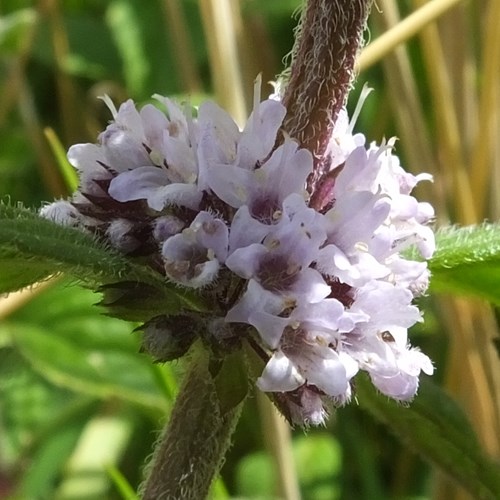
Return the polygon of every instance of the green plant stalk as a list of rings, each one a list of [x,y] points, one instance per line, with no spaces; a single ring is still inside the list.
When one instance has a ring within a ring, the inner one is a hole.
[[[228,403],[227,386],[236,382],[222,369],[214,375],[208,353],[200,352],[193,359],[178,395],[169,421],[156,447],[151,464],[146,469],[147,478],[142,488],[141,497],[144,500],[168,499],[201,500],[207,497],[211,483],[221,467],[244,402],[244,396]],[[226,386],[221,391],[221,383]]]
[[[65,183],[68,193],[72,193],[76,191],[78,187],[79,179],[75,170],[68,160],[66,155],[66,151],[55,131],[50,127],[45,127],[44,132],[45,136],[52,150],[54,156],[56,160],[58,169]]]
[[[240,126],[244,123],[247,115],[242,76],[238,54],[234,13],[239,7],[239,3],[234,0],[199,0],[200,11],[205,34],[215,95],[219,104],[230,113]]]
[[[185,14],[183,10],[182,3],[177,0],[163,0],[163,8],[165,13],[166,27],[169,34],[171,44],[176,52],[176,56],[173,61],[176,64],[179,76],[182,82],[182,88],[190,94],[196,94],[202,92],[202,83],[196,63],[196,59]]]
[[[267,395],[257,390],[256,394],[262,426],[263,435],[265,439],[267,447],[273,459],[275,465],[277,477],[277,492],[280,498],[285,498],[288,500],[300,500],[300,488],[294,460],[290,425],[271,402]]]

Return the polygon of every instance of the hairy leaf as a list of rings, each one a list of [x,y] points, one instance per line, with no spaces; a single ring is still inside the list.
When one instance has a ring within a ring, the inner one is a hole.
[[[115,289],[121,282],[141,284],[149,290],[156,290],[156,296],[162,298],[154,303],[159,308],[141,317],[144,308],[135,312],[129,303],[126,310],[122,308],[120,300],[116,302],[117,310],[113,312],[113,303],[108,304],[111,313],[121,317],[120,313],[127,313],[126,319],[146,320],[155,315],[176,312],[183,308],[194,309],[202,308],[196,296],[183,292],[167,281],[164,277],[148,268],[130,260],[94,237],[77,229],[60,225],[39,217],[36,213],[21,207],[0,204],[0,293],[8,293],[34,283],[50,275],[62,272],[70,275],[87,285],[94,287],[104,284],[114,283]]]
[[[419,394],[409,407],[405,407],[377,393],[366,377],[357,377],[357,387],[360,405],[384,423],[397,435],[412,448],[447,474],[471,493],[474,498],[486,500],[500,499],[500,464],[493,462],[482,451],[472,428],[460,408],[444,391],[427,380],[423,379]]]
[[[466,294],[483,298],[500,306],[500,224],[489,224],[485,223],[477,226],[459,227],[454,226],[441,229],[436,233],[437,250],[428,264],[432,274],[429,291],[456,294]],[[406,254],[410,258],[416,260],[420,258],[417,251],[414,249]]]

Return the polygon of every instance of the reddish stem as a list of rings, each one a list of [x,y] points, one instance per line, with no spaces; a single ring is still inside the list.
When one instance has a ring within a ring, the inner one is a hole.
[[[372,0],[309,0],[302,16],[297,39],[293,52],[290,78],[282,102],[288,108],[283,127],[289,135],[299,141],[300,145],[308,149],[313,153],[315,160],[314,172],[308,180],[308,191],[312,192],[317,181],[328,169],[325,154],[338,113],[345,104],[353,77],[356,56],[362,44],[362,37]]]

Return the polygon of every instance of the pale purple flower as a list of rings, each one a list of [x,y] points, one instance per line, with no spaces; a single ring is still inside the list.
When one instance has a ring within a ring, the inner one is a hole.
[[[200,168],[200,177],[199,184],[202,189],[212,188],[211,182],[212,176],[211,169],[215,166],[234,166],[248,170],[253,170],[262,164],[272,152],[280,126],[286,113],[286,109],[280,102],[270,99],[260,103],[260,78],[256,78],[255,87],[255,93],[253,110],[242,132],[229,115],[217,105],[212,102],[203,103],[200,107],[198,113],[199,140],[198,145],[198,156]]]
[[[227,254],[228,240],[228,229],[224,222],[205,212],[200,212],[190,226],[180,233],[167,238],[163,244],[161,253],[167,277],[176,283],[193,288],[199,288],[209,285],[217,277],[220,267],[224,262]]]
[[[307,425],[324,423],[329,407],[347,403],[354,392],[353,379],[359,371],[366,371],[379,391],[399,401],[411,400],[416,393],[421,372],[431,375],[434,367],[427,356],[408,344],[408,329],[423,318],[412,300],[427,290],[429,275],[426,262],[406,259],[401,252],[415,245],[425,260],[434,252],[433,209],[429,204],[418,202],[410,193],[418,182],[432,179],[426,173],[415,176],[404,171],[393,152],[394,141],[366,146],[363,134],[353,134],[355,118],[351,122],[343,109],[335,123],[322,167],[325,177],[312,182],[313,156],[280,130],[287,109],[276,98],[260,102],[260,86],[257,82],[252,114],[241,130],[222,108],[211,102],[200,105],[195,119],[189,106],[181,107],[165,97],[155,96],[164,112],[149,104],[138,110],[131,100],[117,109],[106,99],[115,119],[99,137],[99,143],[72,146],[67,156],[80,173],[80,186],[70,202],[59,201],[42,209],[41,214],[61,224],[75,225],[98,236],[132,258],[138,256],[155,272],[181,287],[196,289],[211,310],[182,316],[182,325],[204,326],[203,342],[218,353],[232,350],[245,338],[264,364],[256,385],[269,394],[292,422]],[[175,337],[175,318],[160,310],[156,318],[146,318],[147,345],[163,345],[165,360],[183,354],[194,340]],[[314,203],[310,183],[324,182]],[[155,340],[168,325],[168,345]]]
[[[112,180],[109,189],[109,194],[115,199],[122,202],[145,199],[150,207],[155,211],[160,212],[168,205],[184,206],[195,210],[199,207],[202,195],[195,184],[187,183],[171,183],[166,167],[140,167],[123,173],[122,173]]]

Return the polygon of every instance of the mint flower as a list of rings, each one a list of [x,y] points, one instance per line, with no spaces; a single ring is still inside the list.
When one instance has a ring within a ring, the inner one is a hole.
[[[312,154],[281,129],[287,110],[277,96],[260,103],[260,86],[257,82],[253,111],[242,131],[225,111],[211,101],[201,105],[197,112],[156,95],[160,109],[150,104],[139,109],[129,100],[117,109],[105,98],[114,118],[96,143],[71,146],[67,157],[80,174],[80,187],[71,200],[54,202],[40,210],[44,217],[91,232],[130,257],[137,258],[177,286],[196,290],[210,307],[208,312],[182,312],[178,316],[159,311],[157,317],[145,318],[143,348],[159,360],[170,360],[184,354],[198,337],[219,357],[247,342],[255,351],[265,366],[256,387],[270,394],[290,422],[304,425],[324,423],[330,407],[345,404],[353,396],[355,374],[365,370],[379,391],[399,401],[411,400],[417,392],[420,373],[433,374],[430,358],[408,344],[407,329],[423,318],[412,300],[426,291],[429,275],[426,263],[408,260],[400,252],[414,245],[425,260],[434,252],[434,236],[429,224],[433,218],[433,207],[410,196],[416,184],[431,177],[425,174],[414,176],[404,171],[393,152],[394,141],[367,145],[363,134],[354,134],[345,109],[340,110],[319,171]]]

